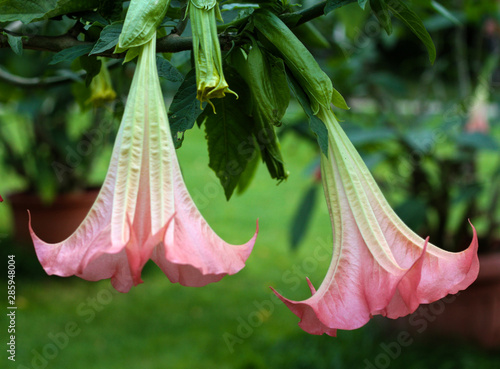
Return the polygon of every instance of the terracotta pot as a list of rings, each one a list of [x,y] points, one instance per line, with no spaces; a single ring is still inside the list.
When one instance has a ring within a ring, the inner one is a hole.
[[[480,271],[477,279],[469,288],[454,295],[450,295],[432,304],[422,305],[412,314],[408,317],[401,318],[396,321],[398,329],[405,329],[416,335],[427,333],[463,338],[474,341],[485,347],[492,348],[500,348],[500,253],[480,255]]]
[[[37,195],[25,193],[14,194],[8,197],[8,202],[11,206],[13,214],[14,230],[14,236],[15,240],[22,243],[31,241],[28,225],[28,210],[30,211],[33,229],[42,240],[52,243],[58,242],[63,240],[72,234],[83,220],[87,214],[98,194],[98,190],[91,190],[84,192],[78,192],[59,195],[54,202],[48,205],[44,204]]]

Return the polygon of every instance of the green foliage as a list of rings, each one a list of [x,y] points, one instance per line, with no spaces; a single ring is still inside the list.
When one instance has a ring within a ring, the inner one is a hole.
[[[70,62],[79,57],[88,54],[92,49],[94,45],[88,44],[84,44],[80,45],[77,45],[63,50],[53,55],[52,58],[48,65],[52,65],[63,62]]]
[[[160,78],[164,78],[172,82],[180,82],[184,80],[184,78],[182,74],[166,59],[161,56],[157,56],[157,64],[158,74]]]
[[[465,148],[476,150],[487,150],[496,151],[500,154],[500,142],[497,142],[493,136],[479,132],[468,133],[466,132],[461,132],[456,138],[456,143],[461,146]]]
[[[358,0],[358,4],[364,11],[367,2],[369,1],[367,0]]]
[[[431,3],[432,8],[437,11],[437,12],[457,26],[460,26],[461,24],[460,20],[457,19],[455,15],[454,15],[446,8],[442,5],[436,1],[432,0]]]
[[[121,16],[123,7],[123,2],[120,0],[99,0],[99,6],[95,14],[102,15],[102,17],[111,23],[119,20]],[[104,22],[103,25],[107,25]]]
[[[280,180],[287,179],[287,174],[274,126],[281,126],[281,121],[289,104],[290,96],[283,60],[275,57],[260,48],[255,40],[247,56],[242,50],[236,52],[232,60],[240,75],[246,82],[250,92],[251,100],[251,113],[254,120],[253,129],[253,134],[260,150],[262,159],[266,163],[271,177]]]
[[[324,10],[324,14],[327,14],[336,9],[351,3],[355,1],[356,0],[327,0]],[[358,0],[360,5],[361,5],[363,1],[366,3],[366,0]],[[362,8],[365,5],[363,4]]]
[[[94,77],[98,75],[101,70],[101,64],[102,64],[101,60],[98,60],[96,56],[82,55],[79,59],[81,67],[87,72],[85,82],[86,87],[89,87],[91,82]]]
[[[381,25],[389,36],[392,32],[392,28],[391,17],[389,11],[389,7],[385,0],[370,0],[370,5],[373,13],[380,23]]]
[[[209,156],[210,160],[209,165],[214,171],[220,181],[227,199],[229,200],[234,190],[238,184],[241,176],[249,162],[255,154],[255,145],[252,134],[253,121],[249,116],[244,113],[245,109],[234,96],[228,96],[224,99],[218,99],[213,102],[216,114],[209,105],[205,110],[204,118],[205,130],[207,136]]]
[[[185,77],[177,92],[174,97],[169,109],[168,116],[174,143],[178,149],[181,145],[184,138],[184,132],[194,126],[194,124],[203,110],[202,104],[196,98],[197,93],[196,84],[196,74],[193,68]],[[179,132],[181,135],[179,138]]]
[[[10,35],[12,34],[5,32],[1,33],[7,36],[8,43],[13,51],[18,55],[22,55],[23,50],[22,37],[18,36]]]
[[[434,43],[431,38],[422,21],[415,12],[408,7],[402,0],[389,0],[387,5],[393,14],[405,24],[409,27],[412,32],[422,41],[427,49],[429,57],[430,62],[434,63],[436,56],[436,51]]]
[[[100,53],[108,50],[116,46],[123,27],[123,22],[115,22],[111,24],[104,27],[100,34],[99,38],[89,54],[91,55]]]
[[[309,123],[309,127],[314,133],[317,139],[321,151],[324,155],[328,157],[328,131],[323,121],[318,118],[314,113],[311,108],[310,103],[307,96],[305,92],[292,75],[288,75],[288,79],[290,87],[294,94],[296,98],[304,110],[307,116]]]
[[[18,20],[24,23],[28,23],[47,19],[65,14],[72,13],[95,8],[99,4],[99,0],[90,0],[86,1],[74,0],[46,0],[42,1],[32,0],[0,0],[0,22],[16,21]]]
[[[313,56],[296,36],[291,31],[282,20],[272,13],[267,11],[258,12],[253,13],[253,21],[261,36],[261,41],[270,44],[277,49],[296,80],[302,87],[308,96],[314,115],[318,112],[320,105],[324,107],[329,107],[333,91],[333,87],[329,78],[322,70]]]
[[[232,130],[238,111],[243,120],[248,120],[246,131],[249,146],[258,151],[272,178],[283,180],[287,175],[276,129],[280,125],[288,106],[291,88],[306,112],[310,127],[316,136],[322,152],[327,153],[327,132],[325,126],[315,115],[320,105],[327,107],[331,103],[343,109],[349,109],[346,102],[317,63],[316,59],[306,47],[328,47],[332,43],[309,21],[295,29],[294,25],[313,9],[318,14],[313,17],[332,12],[356,0],[329,0],[310,9],[300,9],[285,1],[260,0],[222,3],[222,8],[233,12],[230,21],[218,27],[229,37],[241,37],[242,43],[235,48],[244,48],[248,61],[240,71],[250,91],[247,99],[225,99],[222,114],[216,115],[207,109],[199,119],[202,110],[196,100],[196,83],[194,73],[188,74],[184,79],[177,69],[165,58],[158,56],[157,66],[160,77],[172,82],[182,82],[169,109],[169,117],[172,133],[176,147],[181,147],[185,131],[192,128],[196,120],[201,121],[209,119],[209,146],[215,149],[216,133],[221,128],[216,126],[216,117],[225,116],[225,128],[220,130],[226,134]],[[82,3],[72,0],[53,0],[40,3],[12,1],[0,1],[3,10],[0,20],[19,19],[25,22],[67,15],[74,21],[67,23],[71,36],[77,38],[73,32],[80,32],[79,41],[83,33],[85,42],[65,49],[53,55],[48,65],[68,64],[78,58],[80,63],[72,63],[72,68],[82,68],[86,73],[67,72],[75,79],[84,74],[86,87],[99,71],[101,62],[93,55],[110,53],[114,46],[117,53],[128,49],[125,61],[132,60],[137,54],[137,46],[145,42],[159,26],[160,34],[166,34],[173,21],[184,16],[181,2],[160,1],[156,4],[132,0],[126,12],[122,12],[122,2],[114,0]],[[382,24],[387,30],[390,25],[387,8],[393,13],[399,9],[402,17],[410,18],[407,22],[414,31],[423,35],[410,11],[394,6],[396,0],[372,0],[372,9],[379,5],[383,11]],[[227,152],[227,163],[234,159],[240,166],[240,173],[245,171],[244,164],[255,157],[243,159],[234,150],[235,142],[228,140],[224,148],[218,152]],[[15,52],[21,53],[23,40],[13,32],[4,34]],[[222,179],[228,199],[241,176],[236,175],[229,180],[227,176]],[[78,94],[79,102],[86,106],[89,93],[84,92],[81,87],[72,89]],[[226,164],[218,162],[222,155],[212,154],[212,167],[219,171]],[[212,1],[196,5],[212,7],[217,3]],[[364,9],[368,0],[357,0],[358,5]],[[294,82],[288,82],[285,73],[287,69]],[[230,56],[226,61],[226,66],[233,63]],[[58,24],[59,20],[50,20],[48,24]],[[65,30],[57,30],[54,34],[63,34]],[[241,179],[247,186],[252,176],[248,175],[248,183]],[[128,13],[126,25],[123,17]],[[300,41],[293,33],[301,35]],[[241,138],[241,131],[234,136]],[[180,69],[187,70],[185,64]]]
[[[410,185],[388,182],[387,187],[405,189],[395,203],[403,203],[404,194],[442,193],[448,173],[438,173],[432,167],[455,173],[469,155],[489,155],[497,152],[499,144],[491,135],[476,133],[453,133],[454,144],[461,149],[454,152],[447,143],[447,154],[434,158],[436,147],[426,144],[434,133],[419,126],[423,122],[409,119],[399,126],[399,116],[387,114],[397,111],[409,101],[419,105],[424,112],[426,103],[447,100],[461,109],[456,114],[463,118],[470,110],[469,101],[457,101],[460,93],[474,95],[473,103],[494,99],[495,95],[490,85],[467,92],[467,83],[472,86],[489,50],[487,42],[471,51],[460,64],[451,55],[461,54],[454,49],[461,32],[476,32],[467,35],[465,47],[484,33],[479,25],[486,14],[494,17],[498,7],[487,1],[465,1],[463,9],[452,4],[430,0],[330,0],[319,2],[256,0],[233,0],[218,2],[225,22],[217,25],[221,47],[221,61],[231,89],[238,93],[239,99],[226,96],[212,99],[217,113],[196,101],[196,79],[191,51],[184,50],[190,46],[183,37],[185,9],[182,1],[152,3],[140,1],[124,2],[116,0],[82,2],[71,0],[50,0],[42,2],[0,0],[0,22],[43,20],[27,27],[18,23],[1,24],[0,40],[5,52],[1,57],[5,69],[21,78],[14,79],[20,85],[39,80],[38,88],[48,86],[48,94],[54,93],[52,87],[79,81],[63,93],[88,110],[90,93],[89,85],[102,64],[95,54],[113,56],[111,50],[123,51],[128,48],[125,61],[132,60],[138,51],[136,47],[157,31],[159,49],[173,44],[172,54],[158,54],[157,67],[168,101],[172,96],[171,82],[181,83],[169,108],[169,119],[173,138],[177,149],[183,144],[184,133],[198,123],[205,123],[211,167],[219,177],[228,199],[237,187],[239,193],[249,188],[260,162],[264,162],[271,177],[280,181],[287,178],[290,159],[283,155],[281,142],[284,132],[300,132],[326,155],[328,151],[328,133],[323,122],[316,117],[319,106],[349,109],[345,96],[353,110],[365,109],[370,112],[354,119],[365,119],[369,122],[361,130],[352,129],[353,124],[346,125],[349,137],[359,146],[370,169],[394,165],[398,159],[417,152],[422,156],[414,167],[407,169]],[[59,120],[56,127],[45,124],[36,125],[56,144],[41,144],[27,140],[30,145],[39,145],[46,158],[63,154],[65,146],[79,144],[68,132],[74,132]],[[117,86],[118,98],[113,104],[114,116],[120,118],[134,65],[124,66],[118,61],[111,63],[113,84]],[[473,196],[481,196],[490,189],[476,181],[454,187],[449,199],[468,207]],[[0,97],[2,104],[28,101],[33,98],[26,90],[6,88],[2,83]],[[62,40],[46,49],[63,51],[56,53],[20,52],[33,48],[33,34],[45,41]],[[433,37],[443,56],[434,69],[425,61],[416,43],[424,42],[431,62],[436,59]],[[53,168],[37,175],[43,186],[57,188],[49,183],[56,172]],[[50,103],[33,108],[32,119],[38,118]],[[353,112],[336,110],[339,120],[348,119]],[[489,80],[498,61],[494,58],[486,77],[480,79]],[[437,215],[431,214],[420,223],[426,228]],[[215,7],[216,1],[196,3],[201,6]],[[64,116],[59,110],[67,103],[53,109],[52,115]],[[425,201],[428,210],[438,201]],[[456,220],[447,228],[456,230]],[[456,72],[455,64],[461,65],[463,70]],[[239,81],[234,74],[239,74],[245,81]],[[123,26],[128,11],[129,23]],[[458,30],[458,20],[465,27]],[[432,39],[424,24],[432,31]],[[117,47],[121,38],[124,47]],[[458,86],[456,79],[465,79]],[[382,35],[383,29],[392,35]]]

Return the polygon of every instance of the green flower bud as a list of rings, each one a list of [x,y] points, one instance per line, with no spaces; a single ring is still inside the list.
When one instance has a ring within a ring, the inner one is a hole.
[[[349,109],[340,93],[334,89],[330,78],[323,72],[313,56],[282,20],[272,13],[268,11],[255,12],[253,17],[255,26],[260,33],[268,43],[277,49],[283,57],[288,67],[296,79],[307,94],[314,114],[318,113],[320,107],[328,108],[332,102],[337,106],[344,109]]]
[[[90,103],[96,106],[102,105],[107,102],[113,101],[116,97],[116,93],[113,89],[108,69],[103,59],[101,63],[101,68],[99,74],[93,78],[90,84],[90,97],[85,103]]]
[[[263,159],[272,177],[282,181],[288,177],[288,173],[285,168],[279,141],[273,126],[279,126],[288,106],[290,96],[282,60],[263,52],[255,41],[252,46],[248,54],[241,49],[236,50],[232,55],[232,63],[237,69],[239,73],[248,85],[251,96],[252,115],[254,119],[254,134]]]
[[[224,77],[222,65],[222,56],[217,31],[216,22],[216,18],[221,19],[220,11],[215,0],[190,0],[188,7],[192,30],[197,86],[197,97],[200,102],[208,102],[213,106],[210,102],[210,98],[220,98],[224,97],[226,92],[232,93],[237,96],[236,92],[231,91]]]
[[[130,48],[140,46],[150,41],[155,34],[157,28],[164,18],[171,0],[156,0],[152,1],[148,0],[131,0],[127,13],[122,31],[120,35],[118,44],[115,50],[118,53]]]

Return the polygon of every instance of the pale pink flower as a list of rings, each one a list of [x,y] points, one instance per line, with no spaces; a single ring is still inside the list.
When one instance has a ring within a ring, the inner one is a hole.
[[[366,324],[373,315],[380,314],[394,319],[412,313],[422,303],[429,303],[468,287],[477,277],[479,266],[477,255],[478,244],[475,230],[473,227],[473,239],[469,248],[463,252],[451,253],[435,247],[409,229],[397,216],[387,202],[363,161],[341,128],[331,110],[321,107],[318,116],[327,126],[329,133],[328,158],[322,155],[322,179],[333,228],[333,257],[327,274],[317,292],[309,281],[312,297],[303,301],[293,301],[283,297],[275,291],[278,296],[301,320],[299,326],[309,333],[335,335],[337,329],[355,329]]]
[[[163,271],[172,282],[190,286],[199,286],[218,281],[227,274],[234,274],[243,268],[255,242],[257,231],[249,242],[239,246],[232,246],[218,237],[206,222],[194,204],[185,186],[175,152],[156,68],[155,37],[141,47],[136,70],[105,182],[92,208],[78,229],[66,240],[53,244],[45,243],[30,229],[38,258],[47,273],[62,276],[75,275],[92,281],[110,278],[113,285],[118,291],[126,292],[134,285],[141,283],[141,270],[150,257]]]
[[[473,106],[469,114],[469,117],[466,123],[465,127],[465,131],[471,133],[477,132],[487,134],[490,128],[488,118],[488,106],[487,101],[479,100]]]

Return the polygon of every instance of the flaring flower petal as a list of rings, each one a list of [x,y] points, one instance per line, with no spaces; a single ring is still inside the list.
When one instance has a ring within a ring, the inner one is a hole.
[[[242,268],[254,245],[257,233],[244,245],[233,246],[225,242],[214,233],[197,209],[185,186],[177,160],[156,68],[155,36],[141,50],[121,125],[117,137],[106,179],[96,200],[86,218],[75,232],[66,240],[53,244],[46,243],[37,237],[30,225],[30,230],[38,258],[47,273],[62,276],[76,275],[87,280],[97,280],[110,278],[114,288],[125,293],[134,285],[141,283],[141,271],[147,261],[151,258],[157,263],[171,281],[190,286],[199,286],[220,280],[224,275],[237,273]]]
[[[330,110],[320,109],[318,117],[324,121],[329,131],[329,145],[328,158],[322,155],[322,175],[324,189],[331,217],[334,237],[332,260],[327,274],[316,293],[310,283],[312,297],[303,301],[292,301],[275,292],[278,296],[301,320],[299,326],[309,333],[335,335],[337,329],[356,329],[366,324],[373,315],[379,314],[394,319],[412,313],[422,303],[429,303],[466,288],[476,279],[479,269],[477,254],[478,241],[474,227],[472,244],[464,252],[452,253],[442,250],[419,237],[400,220],[388,204],[360,156],[343,131]]]

